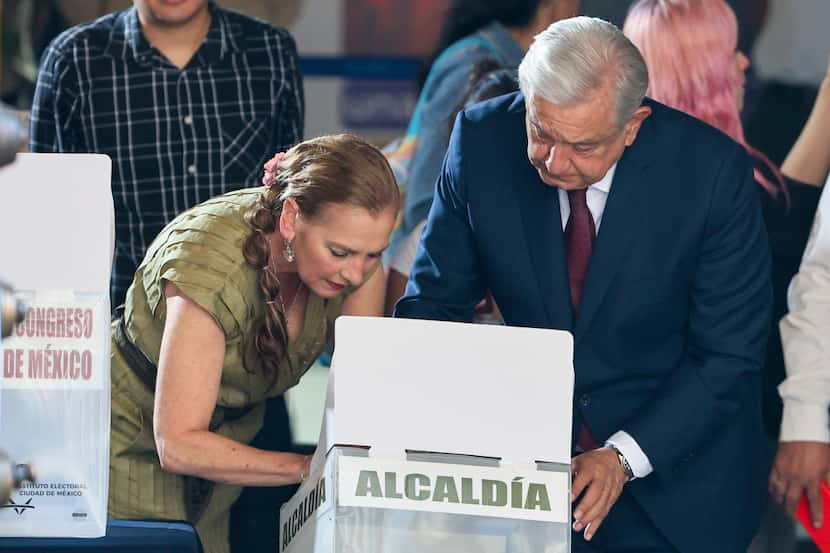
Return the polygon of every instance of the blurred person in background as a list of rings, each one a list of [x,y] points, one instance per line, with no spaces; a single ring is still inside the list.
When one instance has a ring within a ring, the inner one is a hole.
[[[0,49],[0,99],[16,108],[27,111],[31,108],[37,77],[38,69],[43,53],[54,38],[69,27],[87,22],[113,12],[128,9],[132,4],[132,0],[39,0],[3,0],[2,5],[2,25],[3,45]],[[221,0],[222,7],[266,20],[288,29],[298,17],[302,0]]]
[[[501,68],[494,60],[488,58],[481,61],[472,68],[459,105],[452,112],[445,123],[450,132],[456,115],[463,109],[485,100],[517,91],[518,85],[516,69]],[[391,316],[396,302],[404,293],[414,261],[422,230],[426,223],[426,218],[418,224],[402,240],[389,260],[389,270],[387,288],[386,313]],[[497,322],[501,319],[490,295],[477,308],[477,318],[482,322]]]
[[[737,22],[734,13],[723,0],[641,0],[632,5],[623,30],[642,52],[650,73],[649,97],[699,118],[722,131],[745,147],[754,160],[756,180],[771,250],[774,309],[762,378],[762,405],[769,448],[768,463],[778,439],[781,419],[781,403],[776,388],[784,378],[785,371],[778,322],[787,310],[787,287],[797,271],[808,237],[823,183],[830,168],[830,149],[826,138],[830,128],[830,90],[820,96],[814,108],[812,117],[799,140],[779,170],[764,154],[748,145],[744,137],[740,114],[743,103],[745,76],[750,61],[738,48]],[[765,529],[756,541],[757,551],[790,551],[794,543],[793,524],[785,519],[775,505],[771,506],[764,523]]]
[[[303,124],[303,93],[295,42],[287,31],[223,8],[207,0],[135,0],[133,7],[69,29],[52,41],[42,61],[32,110],[30,148],[34,152],[85,152],[107,154],[113,161],[112,181],[116,215],[116,248],[111,289],[112,307],[119,305],[150,240],[177,214],[215,195],[255,184],[264,162],[275,151],[287,149],[301,139]]]
[[[39,60],[51,40],[68,27],[67,21],[55,5],[54,0],[45,0],[34,2],[30,0],[6,0],[2,6],[2,12],[0,34],[4,38],[0,47],[0,99],[18,109],[28,111],[31,105],[38,69]]]
[[[739,27],[739,45],[741,50],[745,52],[751,52],[767,11],[769,0],[726,0],[737,16]],[[623,26],[627,13],[634,0],[581,0],[581,10],[583,14],[601,18],[607,20],[620,27]]]
[[[827,54],[830,50],[830,35],[827,31],[827,23],[830,19],[830,3],[826,0],[762,0],[761,4],[767,4],[765,20],[752,53],[754,68],[762,82],[750,111],[744,119],[746,135],[750,142],[765,153],[774,163],[782,163],[793,146],[811,112],[826,74]]]
[[[431,57],[419,99],[402,142],[390,156],[400,186],[405,192],[401,226],[393,237],[392,256],[404,243],[416,241],[420,233],[418,226],[425,221],[431,205],[436,181],[448,144],[450,129],[447,124],[469,90],[465,85],[475,67],[484,60],[491,60],[500,67],[516,69],[534,37],[552,22],[575,15],[579,6],[579,0],[451,0],[435,52]],[[408,274],[398,274],[390,283],[391,302],[402,294]]]
[[[808,500],[811,519],[815,527],[827,527],[829,514],[821,499],[821,485],[830,482],[830,421],[827,416],[830,405],[830,195],[825,187],[809,241],[798,273],[792,282],[789,292],[789,313],[780,323],[786,362],[787,378],[779,388],[784,404],[784,415],[781,432],[781,441],[770,478],[770,491],[792,516],[800,500],[805,494]]]

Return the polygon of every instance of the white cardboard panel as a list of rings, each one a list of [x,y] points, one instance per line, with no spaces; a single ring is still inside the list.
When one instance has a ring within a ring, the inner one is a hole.
[[[90,154],[28,154],[18,154],[15,162],[0,169],[0,197],[3,207],[0,223],[0,277],[19,290],[72,290],[88,292],[108,292],[114,244],[114,215],[110,182],[111,160],[106,155]],[[110,229],[108,234],[101,229]]]
[[[537,460],[570,464],[573,375],[571,334],[563,331],[417,320],[341,316],[336,322],[336,346],[333,361],[334,385],[323,433],[328,440],[326,450],[335,444],[371,446],[372,453],[400,459],[410,450],[497,457],[504,463],[531,464]]]
[[[107,156],[86,154],[18,154],[16,161],[0,170],[0,278],[10,283],[28,303],[26,321],[15,329],[14,336],[3,341],[0,380],[0,447],[16,461],[31,462],[39,480],[13,492],[8,506],[0,511],[0,535],[12,537],[97,537],[104,536],[107,512],[110,422],[110,333],[109,282],[114,243],[114,214],[110,184],[111,162]]]

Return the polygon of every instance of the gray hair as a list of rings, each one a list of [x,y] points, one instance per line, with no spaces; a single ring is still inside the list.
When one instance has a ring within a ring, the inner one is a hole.
[[[621,127],[641,104],[648,87],[648,71],[644,60],[639,51],[617,27],[606,21],[596,18],[581,16],[558,21],[536,36],[530,48],[519,67],[519,87],[527,100],[536,95],[556,105],[566,105],[578,103],[588,95],[600,89],[607,78],[612,77],[615,96],[616,124]]]

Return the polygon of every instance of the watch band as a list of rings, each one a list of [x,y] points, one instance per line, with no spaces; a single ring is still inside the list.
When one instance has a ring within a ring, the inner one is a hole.
[[[610,443],[606,443],[605,446],[613,450],[616,454],[620,463],[622,469],[627,478],[627,481],[632,481],[635,477],[633,470],[625,456],[614,444]]]

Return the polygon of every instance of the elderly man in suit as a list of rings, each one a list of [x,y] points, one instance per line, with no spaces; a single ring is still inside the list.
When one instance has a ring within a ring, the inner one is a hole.
[[[769,254],[750,163],[744,148],[702,122],[645,98],[649,77],[641,55],[616,27],[602,20],[580,17],[556,22],[537,37],[520,67],[520,93],[498,98],[462,112],[457,119],[409,286],[396,308],[396,316],[469,321],[475,305],[490,289],[508,325],[570,330],[575,339],[573,551],[615,552],[734,552],[744,550],[757,528],[763,491],[760,458],[759,373],[770,315]]]

